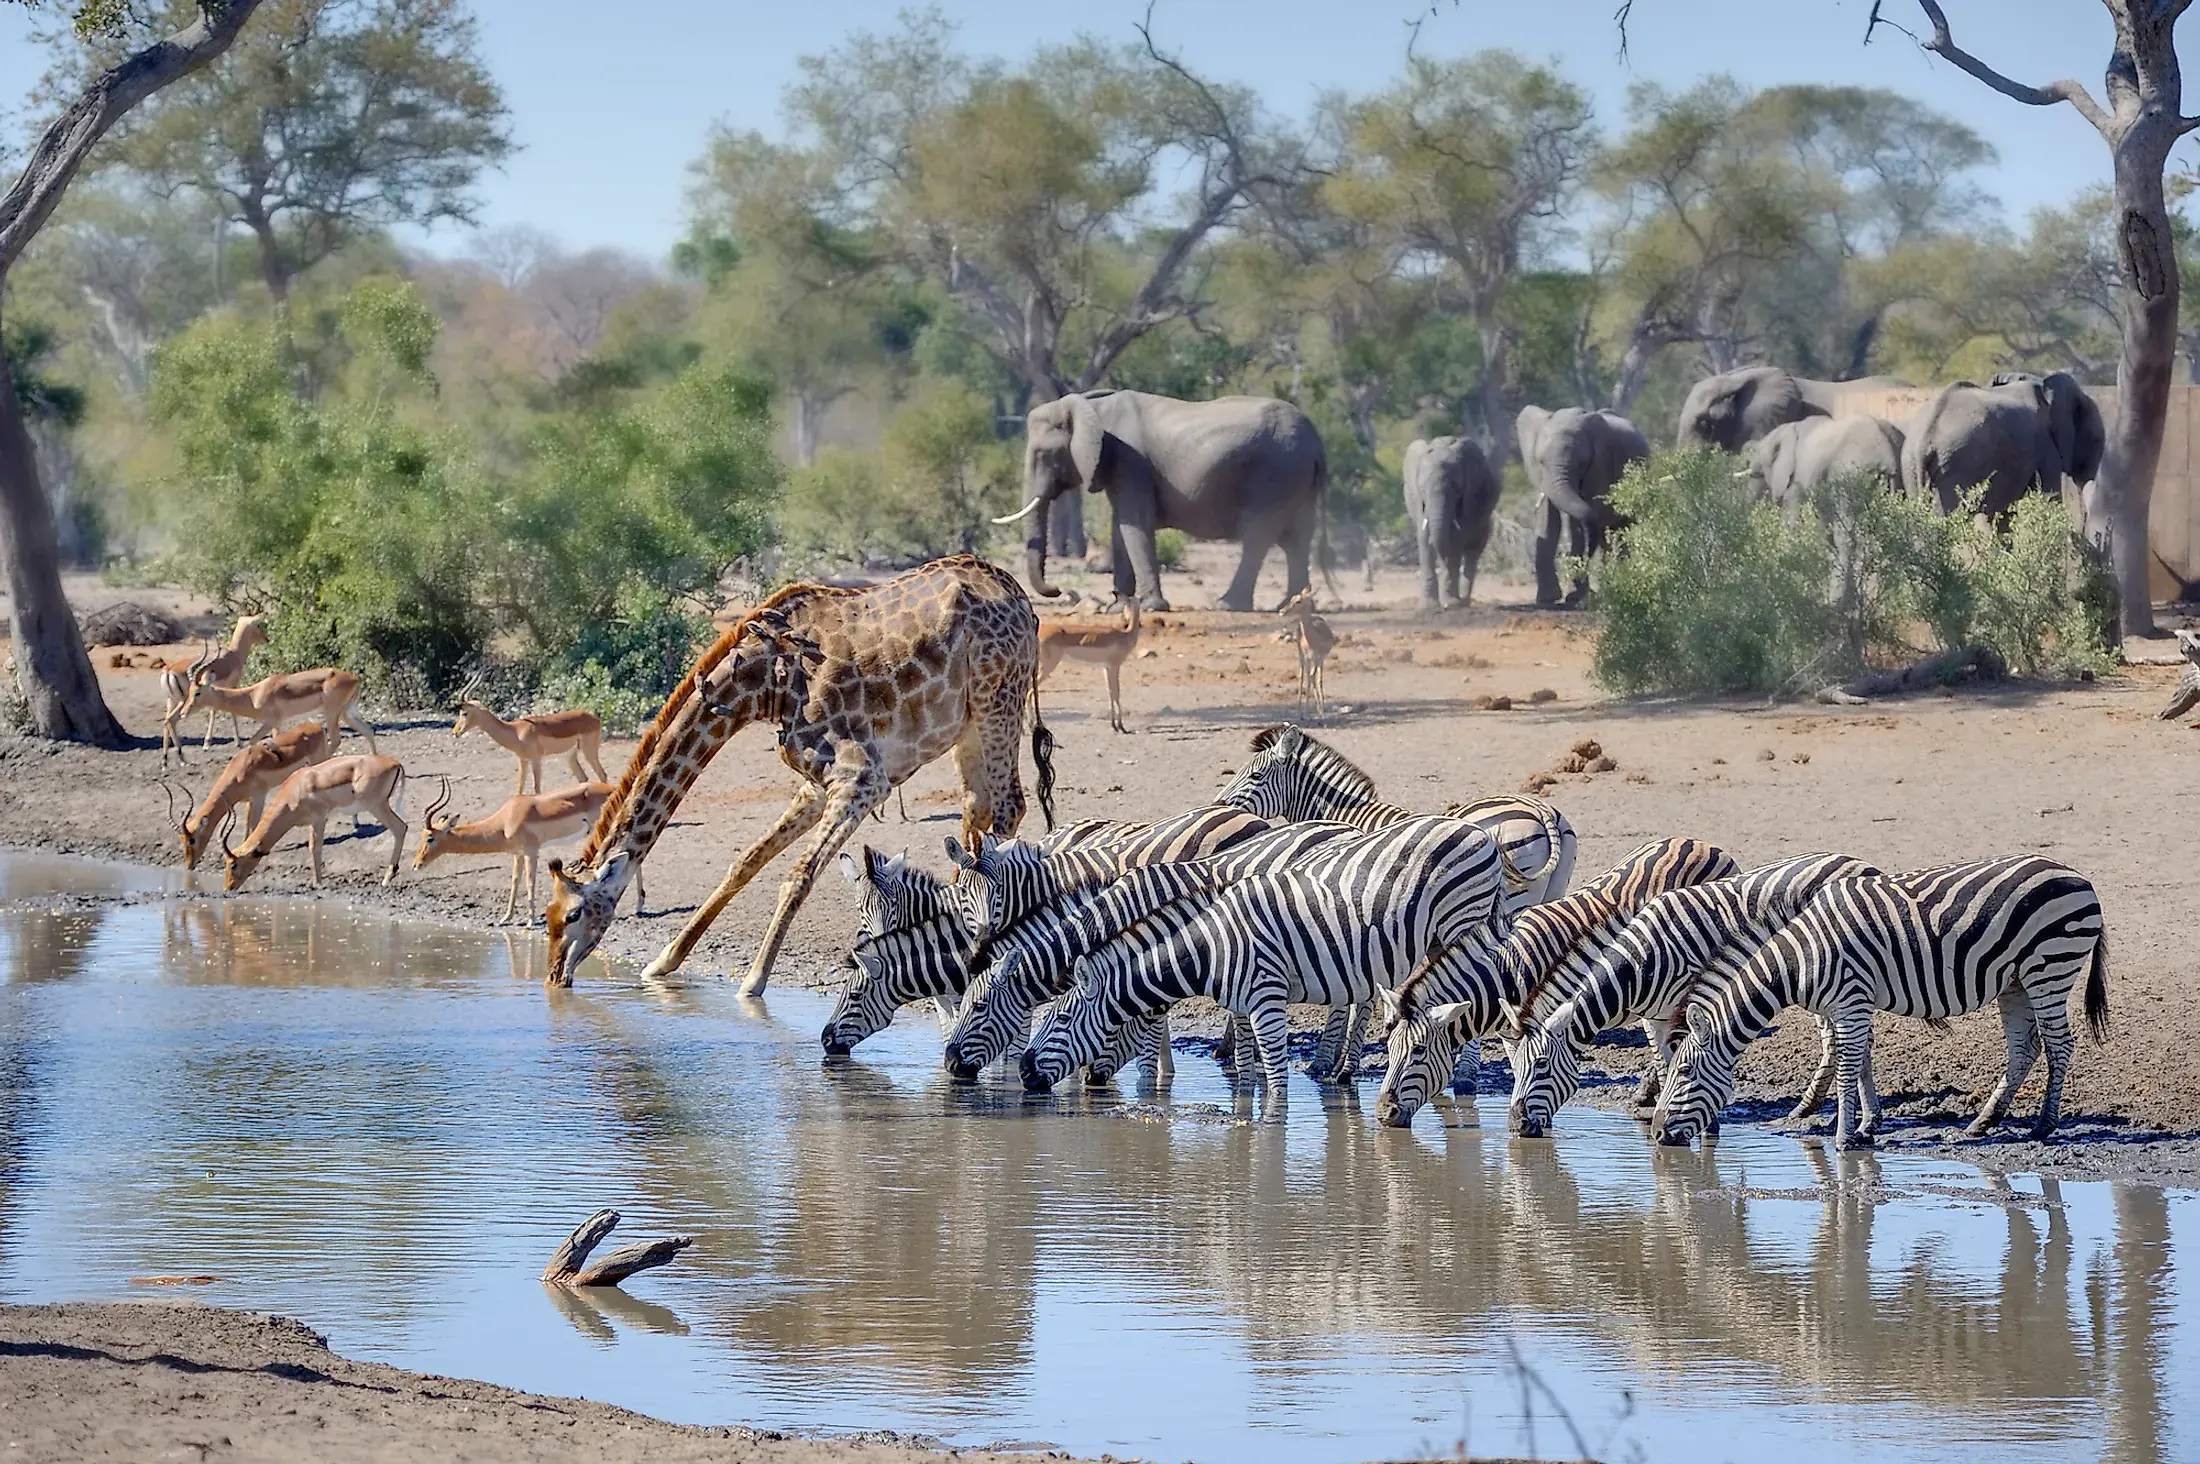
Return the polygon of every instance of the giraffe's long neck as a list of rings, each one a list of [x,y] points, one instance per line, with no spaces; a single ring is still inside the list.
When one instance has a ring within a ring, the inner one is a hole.
[[[624,853],[629,870],[646,858],[688,792],[713,757],[745,726],[777,713],[777,689],[766,685],[762,675],[744,675],[734,687],[719,686],[700,692],[683,707],[620,804],[618,814],[602,838],[593,841],[592,860],[600,866],[606,856]]]

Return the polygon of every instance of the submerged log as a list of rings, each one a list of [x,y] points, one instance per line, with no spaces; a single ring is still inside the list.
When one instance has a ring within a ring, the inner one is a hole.
[[[1969,645],[1936,653],[1897,671],[1869,674],[1839,685],[1828,685],[1816,694],[1819,702],[1843,705],[1862,705],[1874,698],[1929,689],[1966,680],[1993,681],[2007,677],[2007,667],[2001,656],[1989,646]]]
[[[694,1243],[691,1236],[678,1236],[626,1246],[590,1265],[587,1257],[621,1222],[618,1211],[604,1208],[587,1218],[558,1246],[541,1277],[544,1282],[574,1288],[615,1286],[641,1271],[665,1265]]]

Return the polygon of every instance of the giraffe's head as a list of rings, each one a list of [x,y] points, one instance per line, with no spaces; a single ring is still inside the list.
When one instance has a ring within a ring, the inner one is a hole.
[[[547,985],[570,987],[575,969],[599,944],[613,918],[614,911],[634,871],[634,862],[626,851],[620,849],[589,879],[584,872],[569,872],[560,858],[549,861],[553,892],[545,914],[550,946]]]

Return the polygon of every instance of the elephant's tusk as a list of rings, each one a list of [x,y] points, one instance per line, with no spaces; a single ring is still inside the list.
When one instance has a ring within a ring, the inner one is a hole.
[[[1028,517],[1041,506],[1042,500],[1035,497],[1020,510],[1010,515],[995,518],[991,521],[998,525],[1006,525],[1016,523]]]

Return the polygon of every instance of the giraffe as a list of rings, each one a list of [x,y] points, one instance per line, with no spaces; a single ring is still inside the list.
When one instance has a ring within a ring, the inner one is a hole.
[[[570,985],[574,968],[600,943],[621,895],[705,765],[736,732],[752,722],[777,721],[781,759],[804,779],[779,821],[736,859],[721,883],[644,973],[657,978],[677,970],[732,897],[808,829],[816,830],[787,880],[741,993],[762,994],[791,920],[825,865],[894,787],[952,747],[964,784],[964,839],[1015,832],[1027,807],[1017,762],[1027,703],[1040,803],[1052,828],[1053,738],[1037,715],[1037,618],[1022,588],[1009,574],[973,553],[942,558],[868,589],[800,584],[780,589],[719,638],[675,689],[642,740],[572,869],[551,861],[549,984]]]

